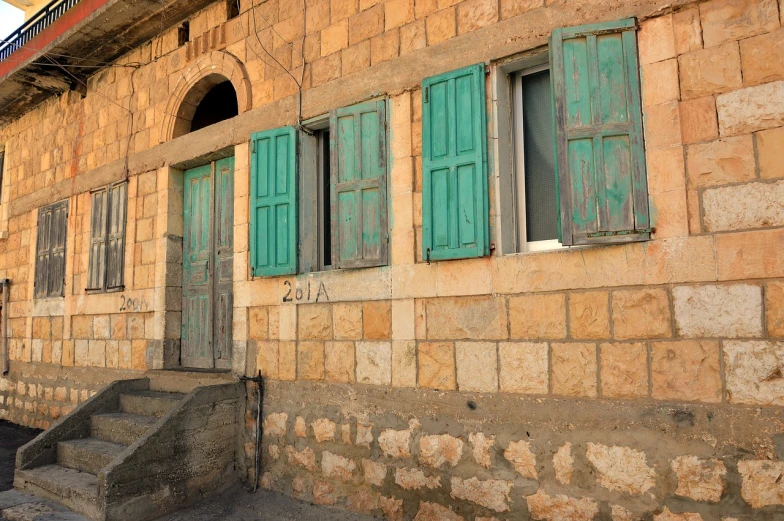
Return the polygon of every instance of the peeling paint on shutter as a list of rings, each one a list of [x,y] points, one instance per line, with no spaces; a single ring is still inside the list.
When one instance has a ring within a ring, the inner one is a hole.
[[[386,101],[376,101],[339,109],[332,113],[330,122],[331,152],[331,198],[333,267],[342,269],[387,265],[388,239],[387,210],[387,150],[386,127]]]
[[[488,198],[485,82],[484,65],[480,64],[426,79],[423,83],[422,142],[423,168],[423,257],[428,260],[437,260],[479,257],[489,254],[489,205]]]
[[[554,94],[556,149],[562,241],[564,245],[644,241],[650,238],[650,228],[642,123],[635,20],[628,19],[617,22],[554,30],[551,40],[551,63]]]
[[[257,133],[251,136],[252,157],[251,162],[250,232],[251,267],[253,276],[271,276],[297,273],[297,149],[296,132],[291,126]]]

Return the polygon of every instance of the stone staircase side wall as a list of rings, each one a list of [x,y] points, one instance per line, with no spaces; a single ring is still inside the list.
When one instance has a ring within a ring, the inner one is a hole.
[[[101,473],[102,492],[105,502],[105,521],[118,521],[130,519],[141,521],[152,519],[200,499],[208,492],[239,480],[239,474],[235,471],[238,449],[239,430],[243,411],[245,389],[240,383],[197,388],[167,414],[157,428],[131,446],[125,458],[116,462]]]

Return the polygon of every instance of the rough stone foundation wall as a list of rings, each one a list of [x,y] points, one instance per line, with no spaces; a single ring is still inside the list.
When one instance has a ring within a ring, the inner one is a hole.
[[[276,382],[268,386],[264,427],[262,486],[322,505],[332,505],[393,520],[512,520],[585,521],[595,519],[669,521],[779,519],[784,513],[780,503],[781,487],[777,480],[782,471],[782,421],[777,410],[690,404],[659,404],[649,401],[595,400],[524,396],[519,394],[453,393],[421,389],[395,389],[315,383]]]
[[[0,380],[0,417],[42,428],[110,381],[177,365],[181,318],[182,169],[200,164],[231,146],[235,157],[234,373],[265,373],[273,390],[265,404],[264,485],[319,502],[400,519],[615,519],[774,519],[784,514],[779,409],[784,401],[784,223],[781,149],[784,144],[784,8],[774,0],[661,1],[427,0],[306,0],[304,13],[300,2],[269,0],[225,24],[225,3],[219,2],[190,19],[191,44],[177,48],[176,27],[91,78],[84,99],[73,92],[52,99],[0,131],[6,154],[0,220],[0,275],[11,279],[8,317],[12,374]],[[552,28],[637,16],[649,191],[655,232],[651,242],[503,256],[502,231],[510,223],[499,202],[505,134],[498,131],[494,84],[503,80],[499,64],[545,46]],[[304,62],[303,117],[308,118],[379,95],[389,95],[389,178],[390,266],[329,272],[292,277],[252,278],[248,265],[249,133],[296,122],[296,86],[282,66],[298,79]],[[488,93],[492,257],[427,264],[421,256],[421,82],[424,77],[479,62],[489,62]],[[90,190],[127,177],[129,182],[124,292],[89,295],[85,290],[89,256]],[[166,134],[186,85],[212,70],[235,70],[242,74],[244,112],[232,120],[171,141]],[[64,299],[32,300],[37,208],[67,198],[70,206]],[[249,396],[246,457],[253,458],[253,395]],[[206,41],[217,42],[211,52],[193,53]]]

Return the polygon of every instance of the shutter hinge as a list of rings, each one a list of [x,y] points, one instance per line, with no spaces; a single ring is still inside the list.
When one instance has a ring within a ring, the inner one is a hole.
[[[251,152],[254,153],[255,153],[255,148],[256,142],[255,140],[251,140]]]
[[[430,265],[431,264],[430,259],[431,249],[428,247],[426,251],[426,260],[428,265]]]
[[[251,267],[251,274],[252,278],[255,277],[255,267]]]
[[[423,95],[423,101],[424,103],[428,103],[429,101],[429,87],[425,87]]]
[[[491,71],[491,69],[489,65],[485,65],[485,75],[490,75]]]

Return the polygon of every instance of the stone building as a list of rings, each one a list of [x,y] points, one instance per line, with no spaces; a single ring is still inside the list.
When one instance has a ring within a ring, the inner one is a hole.
[[[0,210],[0,275],[3,285],[3,358],[9,369],[0,379],[0,419],[49,430],[18,457],[17,487],[63,502],[96,519],[146,519],[193,500],[198,492],[240,478],[312,502],[400,520],[784,520],[784,164],[784,3],[777,0],[301,0],[231,1],[69,0],[68,8],[34,33],[0,48],[0,146],[3,150]],[[260,371],[265,379],[261,445],[257,450],[255,382],[235,383]]]

